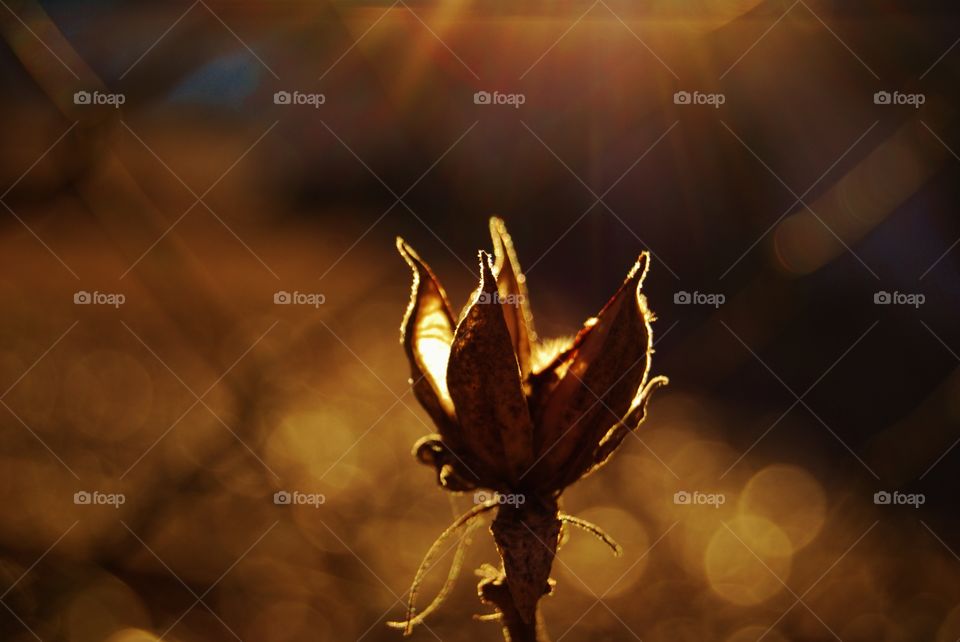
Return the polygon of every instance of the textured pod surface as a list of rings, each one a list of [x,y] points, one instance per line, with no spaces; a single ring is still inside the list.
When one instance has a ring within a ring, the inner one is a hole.
[[[491,528],[497,547],[502,559],[508,588],[521,619],[527,624],[536,622],[537,604],[542,597],[550,592],[549,578],[559,539],[561,524],[555,506],[545,507],[533,503],[516,508],[502,506]]]
[[[564,488],[605,463],[626,436],[643,419],[651,391],[667,381],[660,376],[647,385],[652,353],[651,314],[641,289],[649,264],[649,253],[642,253],[615,294],[575,337],[542,341],[534,330],[526,284],[512,240],[503,221],[495,217],[489,222],[494,254],[479,251],[480,279],[455,328],[444,293],[429,268],[401,240],[397,245],[414,272],[414,285],[402,332],[414,379],[414,391],[438,426],[439,435],[422,436],[413,449],[418,460],[435,468],[439,485],[450,491],[479,490],[473,498],[481,511],[498,510],[491,528],[502,565],[500,570],[485,564],[479,588],[480,599],[495,607],[506,638],[514,642],[535,642],[546,639],[538,609],[539,600],[551,590],[550,574],[561,533],[561,520],[581,526],[610,546],[612,541],[600,528],[568,515],[561,517],[557,502]],[[404,625],[408,630],[414,623],[411,609]]]
[[[511,338],[506,322],[489,255],[481,252],[481,283],[477,294],[457,328],[450,355],[447,382],[467,442],[478,456],[499,474],[500,480],[515,483],[532,461],[533,426],[521,384],[520,373]]]
[[[640,291],[649,261],[648,254],[643,254],[631,270],[622,286],[595,318],[589,321],[578,335],[566,360],[563,377],[549,394],[535,439],[539,459],[534,476],[535,481],[560,490],[570,468],[581,469],[603,437],[626,414],[648,375],[651,356],[651,335],[646,301]]]

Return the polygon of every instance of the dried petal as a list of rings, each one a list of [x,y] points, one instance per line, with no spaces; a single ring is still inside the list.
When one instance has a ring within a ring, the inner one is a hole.
[[[556,490],[563,487],[567,473],[576,465],[576,459],[584,453],[590,457],[610,426],[621,419],[644,384],[650,367],[651,349],[650,313],[640,289],[649,264],[649,256],[645,251],[630,271],[623,285],[596,317],[588,321],[578,335],[564,362],[555,368],[562,378],[549,394],[535,441],[540,459],[534,478]]]
[[[480,252],[481,282],[472,304],[456,329],[447,372],[447,383],[467,445],[478,458],[499,473],[500,481],[510,483],[526,470],[532,460],[532,423],[521,384],[520,372],[500,301],[489,254]]]
[[[448,432],[455,418],[454,404],[447,389],[446,378],[447,365],[454,333],[454,322],[445,293],[427,264],[423,262],[413,249],[398,237],[397,248],[412,270],[413,278],[411,297],[401,328],[401,340],[409,360],[414,394],[446,437],[445,428]]]
[[[601,441],[592,457],[592,461],[586,461],[579,466],[571,467],[571,472],[569,476],[573,481],[604,466],[628,433],[637,429],[646,418],[648,404],[654,390],[670,383],[666,377],[660,376],[652,379],[640,390],[625,417],[610,429]]]
[[[570,337],[537,342],[534,353],[534,367],[526,383],[529,398],[528,403],[535,426],[540,426],[549,400],[553,392],[562,379],[572,361],[572,356],[575,344],[575,337]],[[535,451],[537,437],[535,433]]]
[[[521,372],[521,378],[525,381],[531,371],[532,355],[531,342],[536,339],[525,278],[521,271],[519,261],[511,238],[502,219],[493,216],[490,220],[490,231],[493,243],[495,259],[494,272],[501,298],[505,301],[504,314]]]
[[[459,492],[477,489],[477,480],[474,472],[479,466],[474,463],[469,469],[460,456],[452,452],[439,435],[426,435],[416,442],[413,449],[414,455],[421,463],[433,466],[436,471],[438,484],[451,491]]]
[[[497,612],[483,619],[499,618],[507,640],[535,640],[545,636],[537,602],[551,590],[550,572],[564,522],[584,528],[619,553],[619,546],[596,525],[559,512],[557,502],[562,489],[604,464],[629,432],[643,420],[651,391],[667,382],[662,376],[647,382],[652,352],[651,314],[640,290],[650,259],[644,251],[615,295],[575,338],[539,343],[533,330],[524,280],[509,236],[501,219],[490,221],[496,262],[480,251],[480,283],[456,325],[443,292],[427,266],[400,240],[397,245],[414,272],[414,290],[404,323],[404,342],[417,384],[417,395],[440,428],[440,434],[422,437],[414,447],[417,459],[435,469],[441,486],[454,492],[486,487],[524,500],[502,504],[497,497],[484,502],[456,521],[431,548],[417,574],[412,595],[441,542],[487,510],[498,509],[491,528],[504,570],[483,567],[478,591],[483,601],[496,607]],[[439,603],[439,599],[416,617],[410,604],[403,626],[407,632]],[[450,589],[451,574],[439,598]]]

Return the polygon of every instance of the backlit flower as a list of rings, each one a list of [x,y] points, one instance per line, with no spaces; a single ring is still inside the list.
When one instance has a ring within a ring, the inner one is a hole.
[[[557,502],[564,488],[603,465],[629,432],[643,420],[652,390],[668,381],[663,377],[649,378],[652,352],[652,315],[640,290],[650,262],[648,253],[642,253],[613,297],[571,340],[538,340],[530,311],[525,280],[504,223],[495,217],[490,223],[494,254],[479,252],[480,282],[460,316],[455,316],[444,291],[429,266],[400,238],[397,247],[413,271],[413,289],[402,327],[402,343],[409,358],[413,391],[436,425],[438,433],[419,439],[414,450],[418,460],[435,468],[440,486],[452,491],[478,490],[474,497],[476,506],[454,522],[431,547],[414,580],[406,620],[390,624],[408,632],[440,603],[446,590],[417,616],[413,604],[420,581],[445,540],[472,525],[483,512],[498,509],[491,528],[503,566],[500,571],[488,565],[481,569],[480,598],[495,607],[507,640],[521,642],[543,639],[538,613],[538,601],[551,590],[550,573],[563,522],[585,528],[619,552],[619,548],[596,526],[560,512]],[[463,554],[459,549],[448,585],[458,569]]]
[[[494,255],[480,251],[480,283],[460,317],[454,315],[444,291],[430,267],[400,238],[396,246],[413,270],[413,290],[402,328],[402,341],[410,363],[414,392],[437,426],[438,434],[420,439],[415,450],[418,460],[436,467],[439,483],[448,490],[461,491],[484,488],[499,492],[555,497],[567,486],[604,463],[631,429],[642,421],[651,390],[667,381],[661,377],[649,379],[652,351],[651,313],[641,289],[650,262],[648,253],[642,253],[613,297],[571,340],[540,341],[535,333],[525,281],[511,240],[501,219],[490,221]]]

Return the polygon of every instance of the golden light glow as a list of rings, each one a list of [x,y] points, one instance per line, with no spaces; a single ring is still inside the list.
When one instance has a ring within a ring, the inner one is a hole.
[[[142,629],[125,628],[125,629],[118,630],[105,639],[104,642],[159,642],[159,638],[147,631]],[[177,639],[170,637],[171,641]]]
[[[770,626],[755,625],[742,628],[731,634],[724,642],[755,642],[761,639],[771,642],[788,642],[788,640],[775,630],[770,630]]]
[[[787,534],[795,551],[809,544],[819,534],[826,517],[826,498],[820,485],[809,473],[796,466],[775,464],[758,471],[748,482],[741,493],[738,506],[741,513],[765,518],[774,523]]]
[[[788,581],[791,569],[793,549],[787,534],[771,521],[759,517],[743,516],[733,520],[715,532],[705,552],[705,566],[710,586],[717,595],[734,604],[745,606],[760,604],[783,590],[783,583]]]
[[[930,290],[924,309],[862,307],[883,315],[879,328],[819,384],[813,408],[829,421],[829,397],[867,390],[894,375],[907,381],[889,409],[867,404],[832,428],[889,484],[910,482],[943,456],[928,478],[931,496],[959,461],[952,428],[960,421],[960,370],[915,315],[957,352],[948,313],[957,255],[952,186],[960,143],[954,87],[960,56],[941,14],[879,6],[864,12],[793,0],[660,0],[598,3],[491,3],[200,3],[174,24],[190,3],[116,3],[95,12],[54,11],[34,0],[0,8],[8,100],[0,101],[0,201],[0,299],[6,304],[0,330],[0,592],[0,640],[44,639],[71,642],[155,642],[194,599],[173,573],[199,593],[221,580],[197,607],[163,637],[163,642],[218,642],[236,639],[269,642],[403,639],[382,623],[403,616],[404,593],[430,541],[475,501],[471,492],[443,497],[409,447],[434,427],[406,387],[410,369],[395,336],[410,281],[390,246],[400,233],[433,258],[459,306],[476,279],[469,255],[486,216],[502,214],[522,244],[543,334],[556,337],[533,355],[540,368],[564,348],[597,299],[602,276],[648,241],[657,253],[647,295],[658,315],[656,361],[671,378],[641,430],[627,437],[605,470],[570,489],[561,508],[600,526],[625,548],[619,559],[590,534],[569,526],[551,575],[558,584],[543,606],[551,639],[604,641],[639,638],[651,642],[830,640],[827,624],[845,642],[956,642],[960,637],[960,538],[950,530],[949,493],[916,509],[872,504],[872,479],[809,413],[794,412],[747,452],[790,402],[781,388],[719,323],[726,323],[790,385],[809,383],[843,350],[821,338],[857,315],[806,326],[811,310],[873,280],[843,244],[887,279]],[[490,515],[473,535],[461,575],[445,604],[427,623],[442,640],[497,640],[499,625],[469,620],[480,613],[472,570],[499,559],[488,532]],[[446,378],[450,339],[436,306],[425,315],[418,352],[427,378],[452,412]],[[743,252],[743,260],[714,284],[728,299],[717,309],[671,306],[672,277],[715,277]],[[864,369],[884,332],[898,354],[917,341],[933,369]],[[130,91],[129,102],[106,117],[71,100],[79,85]],[[925,92],[923,108],[872,105],[875,79],[857,58],[877,72],[885,88]],[[317,109],[272,104],[276,89],[325,92],[328,101]],[[72,303],[80,288],[123,291],[128,302],[119,309]],[[417,605],[424,607],[445,580],[452,549],[427,573]],[[325,495],[325,505],[276,506],[271,495],[280,488]],[[324,292],[322,307],[273,304],[277,289]],[[524,106],[474,105],[471,94],[478,91],[524,92]],[[673,104],[677,90],[725,93],[723,107]],[[120,508],[73,504],[79,490],[127,494]],[[723,494],[721,506],[675,504],[679,491]],[[792,197],[764,165],[799,194],[826,171],[814,190],[777,222]],[[835,165],[829,165],[876,119],[879,123]],[[113,29],[128,35],[132,48],[102,37]],[[782,580],[807,603],[776,620],[795,599]],[[789,452],[800,433],[811,452]],[[118,74],[144,54],[125,80]]]
[[[564,585],[586,595],[599,595],[604,593],[611,598],[629,592],[641,579],[649,562],[647,556],[641,557],[648,549],[651,541],[645,528],[633,515],[621,509],[608,506],[589,508],[576,516],[599,525],[628,552],[619,558],[613,556],[607,547],[590,534],[576,528],[568,527],[567,539],[559,552],[558,575],[563,578]]]

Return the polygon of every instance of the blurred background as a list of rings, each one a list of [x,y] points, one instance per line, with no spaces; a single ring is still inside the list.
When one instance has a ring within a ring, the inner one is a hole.
[[[400,234],[435,268],[457,309],[476,282],[476,250],[489,248],[487,218],[504,216],[526,269],[538,331],[545,337],[570,335],[612,295],[641,249],[655,255],[645,291],[657,316],[654,370],[672,379],[652,404],[651,417],[604,471],[567,490],[563,509],[600,525],[626,549],[621,559],[581,530],[565,534],[543,611],[553,640],[745,641],[822,640],[954,641],[960,638],[960,528],[955,507],[960,431],[960,173],[958,107],[960,15],[949,2],[779,0],[507,2],[46,2],[6,0],[0,10],[3,99],[0,103],[0,286],[5,314],[0,329],[0,639],[22,641],[399,640],[385,621],[402,618],[410,581],[431,542],[473,499],[446,495],[409,453],[414,440],[433,429],[411,395],[398,333],[411,278],[393,245]],[[472,569],[498,560],[486,527],[473,531],[463,571],[442,608],[413,633],[416,640],[498,640],[499,626],[471,619],[482,613]],[[421,590],[421,606],[439,591],[454,553],[448,549]]]

